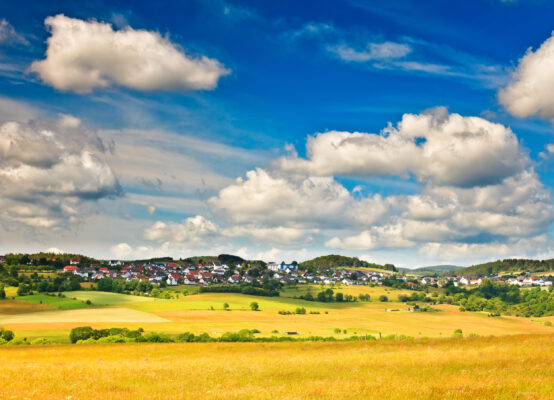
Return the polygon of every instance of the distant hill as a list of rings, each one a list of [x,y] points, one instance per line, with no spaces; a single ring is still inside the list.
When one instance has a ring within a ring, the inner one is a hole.
[[[325,255],[327,256],[322,256],[309,260],[303,262],[299,264],[302,269],[337,268],[373,268],[391,271],[397,271],[396,267],[391,264],[382,265],[371,263],[361,260],[356,257],[349,257],[338,255]]]
[[[410,273],[419,275],[426,274],[436,274],[440,275],[441,274],[459,270],[465,268],[461,266],[451,265],[437,265],[431,266],[421,267],[413,269],[405,268],[399,268],[400,272]]]
[[[552,272],[554,275],[554,259],[544,260],[518,259],[505,259],[471,266],[457,271],[458,275],[471,276],[469,275],[486,276],[497,275],[503,273],[515,273],[524,272],[535,273]]]

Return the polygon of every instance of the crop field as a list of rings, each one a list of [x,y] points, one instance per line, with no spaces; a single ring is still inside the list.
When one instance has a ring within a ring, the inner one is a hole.
[[[28,302],[16,300],[11,300],[10,299],[6,300],[0,301],[0,315],[12,315],[30,313],[55,309],[55,307],[44,304],[39,304]]]
[[[82,302],[86,302],[86,300],[90,300],[93,306],[118,306],[149,302],[161,301],[154,298],[148,297],[136,296],[105,292],[93,291],[70,291],[62,293],[68,298],[75,298]]]
[[[554,335],[524,335],[516,336],[457,339],[432,339],[388,341],[264,343],[102,344],[84,345],[0,346],[0,362],[2,366],[1,398],[62,399],[167,399],[172,398],[225,399],[407,399],[552,399],[554,395]]]
[[[472,333],[484,336],[492,335],[499,336],[532,333],[543,334],[554,333],[554,328],[544,325],[546,320],[554,321],[554,317],[541,318],[489,317],[483,312],[460,312],[456,306],[444,305],[433,306],[434,312],[409,312],[407,305],[396,302],[384,302],[324,303],[307,301],[286,297],[264,297],[230,293],[205,293],[167,300],[111,293],[79,291],[67,293],[67,297],[60,300],[77,302],[83,306],[82,300],[90,299],[93,306],[77,309],[53,309],[50,305],[8,300],[0,301],[0,325],[15,331],[17,337],[35,338],[44,336],[60,342],[67,341],[69,330],[76,326],[89,325],[95,328],[126,327],[133,329],[141,327],[148,331],[176,334],[188,331],[198,334],[206,332],[213,336],[242,329],[259,329],[261,336],[281,335],[291,331],[297,332],[298,336],[333,336],[340,338],[356,335],[372,335],[376,337],[394,334],[411,336],[415,338],[434,337],[449,337],[455,329],[461,329],[467,335]],[[279,310],[294,312],[297,307],[305,307],[306,314],[280,315]],[[260,311],[252,311],[249,304],[254,301],[259,304]],[[229,305],[230,311],[223,310],[224,302]],[[396,297],[395,291],[388,291],[392,299]],[[71,300],[69,296],[75,297],[81,300]],[[53,299],[59,298],[44,296]]]
[[[10,286],[6,286],[5,288],[6,296],[9,297],[13,297],[17,295],[17,287]]]

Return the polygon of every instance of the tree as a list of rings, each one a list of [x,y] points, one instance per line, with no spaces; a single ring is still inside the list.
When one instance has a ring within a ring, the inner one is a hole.
[[[230,307],[228,303],[226,301],[223,305],[223,309],[227,311],[228,311]]]
[[[1,333],[1,337],[8,342],[14,339],[15,335],[14,335],[13,331],[9,330],[3,330]]]
[[[20,296],[24,296],[29,294],[31,289],[29,285],[27,284],[20,284],[17,291],[17,295]]]
[[[0,284],[0,299],[5,299],[6,297],[5,288],[4,290],[4,286],[1,282]]]
[[[250,305],[251,310],[254,311],[259,311],[259,306],[257,302],[252,302]]]
[[[388,297],[384,295],[380,295],[382,296],[379,296],[379,301],[383,302],[387,302],[388,301]]]
[[[77,327],[72,329],[70,333],[70,337],[71,343],[75,343],[79,340],[85,340],[90,338],[93,337],[94,332],[92,328],[89,326],[85,326],[87,327]]]
[[[337,293],[335,297],[337,302],[342,302],[344,300],[343,295],[343,294],[339,292],[340,293]]]
[[[112,292],[113,283],[113,279],[109,277],[104,277],[99,280],[98,281],[97,290],[100,291]]]

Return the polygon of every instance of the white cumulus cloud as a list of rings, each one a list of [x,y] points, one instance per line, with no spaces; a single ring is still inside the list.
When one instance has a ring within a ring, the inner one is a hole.
[[[143,91],[184,91],[216,88],[220,76],[228,75],[229,71],[217,60],[203,56],[194,57],[187,54],[167,38],[156,32],[135,29],[128,27],[115,31],[111,24],[93,20],[85,21],[60,15],[46,18],[45,23],[51,32],[44,60],[36,61],[31,65],[31,71],[36,72],[45,83],[61,90],[85,93],[115,84]]]
[[[519,62],[519,64],[513,75],[511,83],[499,92],[499,100],[506,108],[510,113],[518,117],[522,117],[537,116],[541,118],[550,119],[554,119],[554,97],[552,94],[554,90],[554,35],[551,35],[537,50],[533,51],[529,49]]]
[[[307,144],[307,160],[294,156],[282,158],[278,162],[279,167],[286,171],[321,176],[346,175],[365,176],[398,176],[405,177],[413,173],[420,181],[443,185],[448,185],[465,187],[492,184],[521,171],[528,162],[527,156],[520,147],[517,138],[510,129],[500,124],[496,124],[479,117],[464,117],[458,114],[448,114],[445,108],[440,107],[418,115],[404,114],[397,127],[388,126],[381,134],[333,131],[318,134],[314,137],[309,137]]]

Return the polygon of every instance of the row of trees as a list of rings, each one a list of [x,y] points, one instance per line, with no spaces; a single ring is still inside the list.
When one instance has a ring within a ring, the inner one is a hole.
[[[308,301],[329,302],[354,302],[359,299],[355,296],[349,295],[345,295],[340,292],[336,293],[331,289],[327,289],[317,293],[314,297],[311,292],[306,293],[305,295],[301,295],[294,298],[302,299]],[[370,295],[364,295],[362,300],[369,301],[370,299]]]

